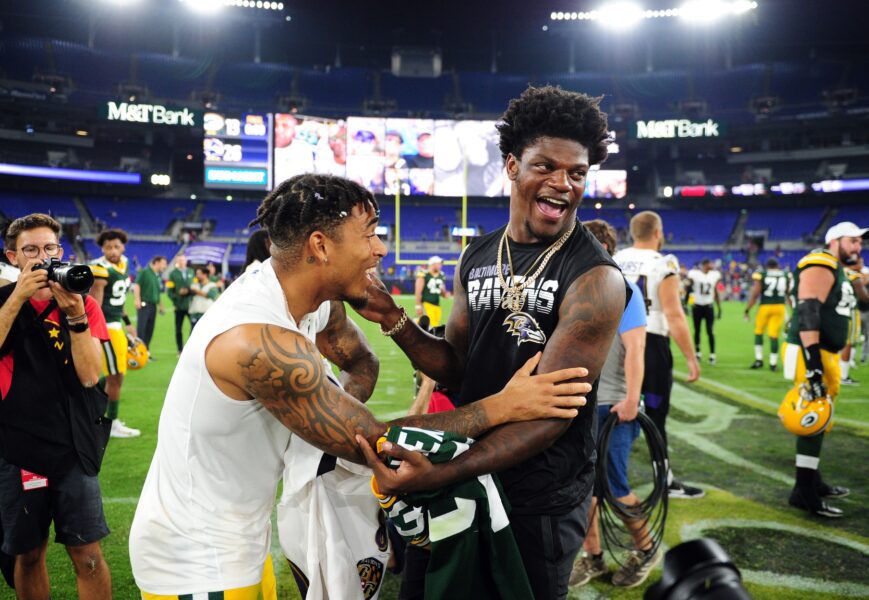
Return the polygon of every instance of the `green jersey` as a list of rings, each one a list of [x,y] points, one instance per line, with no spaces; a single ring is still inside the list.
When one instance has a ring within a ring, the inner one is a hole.
[[[102,310],[107,323],[117,323],[122,321],[127,293],[131,285],[131,280],[128,269],[128,262],[125,256],[122,256],[118,264],[111,263],[104,257],[94,260],[90,265],[95,279],[104,279],[106,283],[103,294]]]
[[[848,342],[850,322],[853,310],[856,305],[856,296],[851,283],[838,259],[824,249],[812,251],[800,260],[794,273],[795,284],[793,294],[795,307],[801,273],[806,269],[812,267],[825,267],[834,273],[835,281],[826,299],[822,304],[820,316],[820,344],[822,349],[835,353],[840,351]],[[788,343],[801,344],[799,329],[798,318],[791,318],[788,334]]]
[[[174,306],[176,311],[186,312],[188,311],[192,297],[188,292],[194,280],[194,270],[191,268],[180,269],[176,268],[172,270],[166,283],[167,291]],[[179,293],[183,289],[187,289],[188,293],[184,296]]]
[[[143,303],[158,304],[160,300],[161,286],[160,276],[149,266],[144,268],[140,269],[136,277],[135,282],[140,287],[140,297]]]
[[[784,304],[786,297],[790,292],[793,285],[793,275],[788,271],[777,269],[771,269],[755,272],[752,276],[753,280],[761,283],[760,305],[775,305]]]
[[[446,277],[444,273],[433,274],[427,271],[421,271],[417,274],[417,278],[422,278],[424,282],[422,293],[422,302],[434,305],[439,305],[440,299],[446,285]]]

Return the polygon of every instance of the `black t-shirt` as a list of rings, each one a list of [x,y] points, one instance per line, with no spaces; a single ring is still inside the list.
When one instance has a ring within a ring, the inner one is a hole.
[[[618,268],[603,248],[584,226],[578,223],[574,232],[528,289],[521,313],[512,313],[500,307],[501,289],[497,273],[497,254],[504,227],[473,241],[462,257],[460,277],[467,294],[469,321],[469,343],[467,364],[458,404],[463,405],[499,392],[519,368],[549,341],[558,324],[560,307],[565,293],[576,279],[595,266],[606,265]],[[563,514],[578,505],[592,488],[594,475],[595,443],[592,428],[596,406],[597,381],[587,399],[587,403],[565,433],[542,453],[498,474],[514,512],[528,514]],[[522,277],[550,243],[520,244],[509,241],[514,273]],[[511,285],[505,250],[501,259],[505,280]]]

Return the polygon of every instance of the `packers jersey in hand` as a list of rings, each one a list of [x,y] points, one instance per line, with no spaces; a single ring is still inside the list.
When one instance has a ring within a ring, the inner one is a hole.
[[[117,265],[110,262],[104,257],[94,260],[90,265],[95,279],[103,279],[107,281],[103,296],[102,309],[107,323],[121,322],[127,293],[131,285],[131,280],[128,269],[128,261],[123,255]]]

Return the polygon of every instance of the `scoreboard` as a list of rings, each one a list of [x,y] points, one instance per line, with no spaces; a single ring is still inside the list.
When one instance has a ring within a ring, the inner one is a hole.
[[[204,184],[206,188],[268,190],[273,187],[272,168],[272,115],[265,113],[243,113],[239,115],[228,115],[208,111],[203,118]]]

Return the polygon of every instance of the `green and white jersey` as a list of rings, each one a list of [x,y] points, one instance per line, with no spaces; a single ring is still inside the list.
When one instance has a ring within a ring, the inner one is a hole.
[[[107,283],[104,291],[103,302],[101,307],[107,323],[121,322],[127,293],[131,285],[131,280],[128,268],[128,262],[126,257],[122,256],[118,264],[111,263],[104,257],[92,261],[90,266],[95,279],[104,279]]]
[[[793,275],[788,271],[777,269],[771,269],[755,272],[752,276],[753,280],[761,283],[760,305],[772,305],[785,304],[786,297],[791,291],[793,287]]]
[[[440,299],[446,284],[446,277],[444,273],[440,272],[435,275],[426,270],[420,270],[417,275],[417,278],[424,278],[424,283],[422,293],[422,302],[435,305],[439,305]]]
[[[851,283],[838,259],[825,250],[814,250],[801,259],[795,270],[795,285],[793,291],[795,307],[798,293],[800,276],[805,269],[812,267],[823,267],[833,272],[835,281],[826,299],[822,304],[820,316],[820,344],[822,349],[835,353],[840,351],[848,342],[850,323],[853,309],[856,305],[856,296]],[[788,332],[788,343],[801,345],[798,318],[792,318]]]

